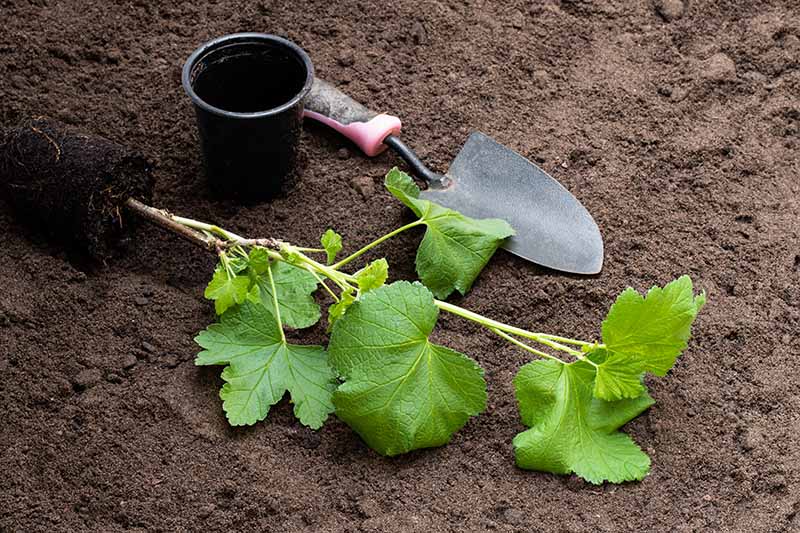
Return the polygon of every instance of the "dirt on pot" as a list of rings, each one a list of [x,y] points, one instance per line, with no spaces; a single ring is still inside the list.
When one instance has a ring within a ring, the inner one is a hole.
[[[284,400],[265,422],[244,430],[227,427],[220,405],[218,369],[194,367],[194,335],[215,318],[202,292],[213,268],[213,258],[158,230],[139,229],[121,257],[105,266],[74,258],[17,222],[10,207],[0,202],[3,251],[0,255],[0,396],[4,401],[0,431],[0,468],[7,475],[0,496],[0,531],[92,531],[501,531],[792,531],[800,528],[800,374],[797,339],[800,328],[800,69],[800,10],[794,1],[661,2],[641,1],[380,2],[132,2],[116,5],[67,0],[0,3],[0,127],[11,127],[27,116],[46,115],[139,150],[155,163],[154,204],[252,236],[273,236],[312,246],[327,227],[335,227],[352,249],[397,226],[408,214],[379,187],[384,173],[399,161],[389,153],[368,161],[336,135],[307,122],[300,147],[304,173],[292,191],[275,202],[245,207],[212,197],[203,177],[191,106],[180,88],[180,66],[198,43],[234,31],[267,31],[288,37],[309,51],[319,75],[375,109],[403,117],[406,138],[433,167],[444,169],[471,130],[481,130],[541,165],[575,194],[595,217],[607,241],[604,271],[596,277],[562,276],[499,252],[460,305],[529,328],[592,338],[614,296],[628,284],[642,290],[687,272],[709,295],[689,349],[669,376],[650,385],[657,404],[625,429],[653,458],[652,472],[642,483],[598,487],[570,478],[522,471],[514,467],[511,440],[521,429],[510,379],[528,357],[455,318],[443,317],[437,340],[475,358],[487,371],[490,407],[443,447],[386,460],[372,452],[343,424],[333,419],[318,433],[299,426]],[[394,278],[411,278],[418,234],[408,233],[369,257],[388,256]],[[324,324],[301,337],[309,344],[324,341]]]

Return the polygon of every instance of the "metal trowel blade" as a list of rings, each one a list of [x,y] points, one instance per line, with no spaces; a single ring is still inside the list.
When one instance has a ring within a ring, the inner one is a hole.
[[[595,274],[601,270],[603,263],[603,241],[598,227],[591,215],[577,199],[557,181],[524,157],[479,132],[473,132],[445,174],[449,182],[446,188],[422,191],[422,197],[458,211],[473,218],[499,218],[508,222],[517,233],[505,242],[504,248],[517,255],[538,264],[561,271],[582,274]]]

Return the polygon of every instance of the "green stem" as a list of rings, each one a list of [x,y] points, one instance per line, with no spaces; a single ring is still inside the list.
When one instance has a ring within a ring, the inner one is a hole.
[[[230,248],[230,251],[236,254],[240,257],[246,260],[249,256],[247,252],[245,251],[243,247],[237,245]]]
[[[231,267],[229,259],[227,255],[224,251],[219,251],[218,256],[230,279],[234,278],[237,275],[233,271],[232,267]]]
[[[355,289],[350,283],[355,283],[355,277],[346,273],[338,271],[332,266],[328,266],[320,263],[308,257],[300,252],[294,247],[287,247],[287,255],[293,253],[305,265],[336,283],[342,290]]]
[[[217,226],[182,217],[175,216],[164,212],[164,216],[181,225],[221,237],[230,243],[236,244],[234,250],[243,253],[243,246],[264,246],[268,251],[270,258],[287,262],[300,266],[313,274],[329,294],[338,302],[337,297],[323,281],[320,275],[333,281],[343,291],[354,289],[355,277],[338,269],[357,258],[376,246],[400,233],[416,226],[424,224],[423,220],[417,220],[401,227],[379,238],[332,266],[322,264],[304,255],[304,251],[311,252],[322,251],[314,248],[295,247],[273,239],[247,239]],[[529,346],[511,336],[522,337],[571,355],[594,366],[598,366],[579,351],[567,345],[583,347],[594,345],[592,343],[554,335],[532,332],[485,317],[479,314],[443,301],[434,300],[435,304],[441,309],[479,324],[518,346],[541,357],[562,361],[557,358]],[[268,268],[270,283],[277,320],[281,328],[281,336],[285,340],[272,273]],[[227,270],[232,276],[232,269],[223,250],[219,252],[220,258]]]
[[[564,364],[564,361],[545,352],[539,351],[520,341],[511,336],[504,332],[496,328],[488,328],[493,332],[508,341],[519,347],[540,357],[556,361]]]
[[[402,232],[425,223],[421,220],[417,220],[413,222],[396,229],[389,233],[375,240],[349,256],[334,264],[332,267],[336,271],[353,260],[359,257],[369,250],[387,240]]]
[[[546,337],[540,334],[536,334],[537,338],[536,341],[546,346],[550,347],[554,349],[568,353],[577,357],[581,358],[582,354],[581,352],[563,344],[555,342],[550,340]]]
[[[337,304],[340,300],[336,294],[328,287],[324,281],[310,266],[306,265],[305,270],[314,276],[318,282],[319,286],[320,284],[332,298]]]
[[[218,235],[230,241],[242,241],[247,240],[242,237],[232,232],[223,229],[215,225],[205,223],[195,220],[170,214],[170,218],[176,222],[184,226]]]
[[[274,308],[275,314],[275,318],[279,328],[282,342],[286,344],[286,339],[280,314],[280,311],[277,297],[277,293],[271,268],[267,268],[266,271],[267,271],[272,295],[272,301]]]
[[[584,355],[580,352],[562,344],[551,340],[551,336],[546,334],[536,333],[513,326],[508,325],[446,302],[438,300],[434,300],[435,304],[442,310],[477,323],[497,333],[498,331],[532,340],[556,350],[564,352],[593,364],[591,361],[586,360]],[[561,337],[562,340],[573,340]]]
[[[596,343],[589,342],[568,338],[558,336],[549,334],[540,334],[539,335],[545,338],[558,342],[562,343],[575,345],[580,346],[594,346]],[[596,346],[604,346],[599,344]]]

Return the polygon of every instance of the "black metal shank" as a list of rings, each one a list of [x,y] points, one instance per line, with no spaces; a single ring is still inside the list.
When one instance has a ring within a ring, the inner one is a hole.
[[[427,182],[429,188],[434,189],[444,189],[449,185],[450,181],[447,177],[441,174],[434,172],[425,166],[415,152],[398,138],[390,134],[382,141],[406,162],[417,177]]]

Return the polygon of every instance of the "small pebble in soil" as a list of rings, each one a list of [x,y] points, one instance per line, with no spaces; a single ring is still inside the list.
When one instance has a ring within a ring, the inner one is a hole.
[[[701,63],[699,67],[701,77],[710,81],[726,81],[735,79],[736,75],[736,66],[733,60],[727,55],[723,53],[717,53]]]
[[[782,86],[784,82],[783,81],[782,79],[776,79],[764,85],[764,88],[771,91],[778,88]]]
[[[21,90],[25,90],[29,87],[26,78],[20,75],[14,75],[10,77],[11,82],[11,86],[17,89]]]
[[[119,49],[115,48],[110,48],[105,53],[105,58],[109,64],[119,64],[123,58],[122,53]]]
[[[800,52],[800,37],[793,34],[789,34],[784,37],[782,44],[782,48],[787,51],[793,54]]]
[[[670,100],[675,103],[683,101],[688,95],[688,90],[679,87],[677,88],[672,88],[671,93]]]
[[[177,355],[171,354],[165,357],[162,362],[164,367],[172,369],[177,367],[181,363],[181,359]]]
[[[56,118],[57,118],[67,124],[76,125],[80,122],[76,114],[71,110],[67,108],[64,108],[56,112]]]
[[[547,70],[541,69],[535,69],[532,76],[534,82],[541,86],[545,85],[551,81],[551,77]]]
[[[208,504],[201,507],[197,510],[197,516],[202,519],[208,518],[212,514],[214,513],[215,509],[215,504]]]
[[[122,362],[122,367],[124,370],[128,370],[132,368],[137,364],[138,360],[134,354],[129,353],[123,357]]]
[[[369,199],[374,195],[375,189],[374,183],[371,177],[367,176],[356,176],[351,179],[350,183],[353,189],[357,191],[365,199]]]
[[[374,499],[368,497],[364,497],[359,500],[357,505],[360,513],[363,517],[370,518],[382,515],[382,510],[378,504]]]
[[[81,271],[73,271],[70,277],[69,276],[69,281],[75,282],[77,283],[81,283],[86,281],[87,277],[85,273]]]
[[[106,377],[106,381],[110,383],[117,384],[121,383],[123,381],[121,377],[117,374],[113,373],[109,373]]]
[[[511,27],[518,29],[522,29],[525,25],[525,20],[526,20],[524,15],[521,11],[517,10],[511,16]]]
[[[339,65],[343,67],[348,67],[352,66],[355,62],[355,55],[352,50],[343,50],[338,53],[336,57],[336,60]]]
[[[73,383],[75,390],[82,391],[92,387],[101,381],[102,377],[101,372],[97,369],[84,369],[73,378]]]
[[[525,516],[524,512],[514,508],[507,508],[503,513],[503,520],[507,523],[511,525],[515,525],[520,526],[525,523]]]
[[[150,303],[149,299],[143,296],[140,296],[135,298],[134,303],[138,306],[146,306]]]
[[[761,446],[764,442],[764,436],[762,432],[757,428],[748,428],[744,434],[742,440],[742,448],[746,451],[751,451]]]
[[[416,45],[423,45],[427,43],[428,39],[427,32],[423,24],[419,21],[415,21],[411,28],[410,32],[412,41]]]
[[[741,75],[742,78],[751,82],[758,84],[765,84],[768,78],[763,74],[757,71],[753,70],[754,71],[749,71]]]
[[[657,12],[661,18],[668,22],[679,19],[683,16],[685,8],[682,0],[655,0],[654,4]]]
[[[337,152],[337,157],[341,160],[345,160],[349,158],[350,157],[350,153],[348,149],[344,147],[341,147]]]
[[[141,344],[141,348],[146,352],[152,354],[156,352],[156,350],[155,346],[150,343],[144,340]]]

